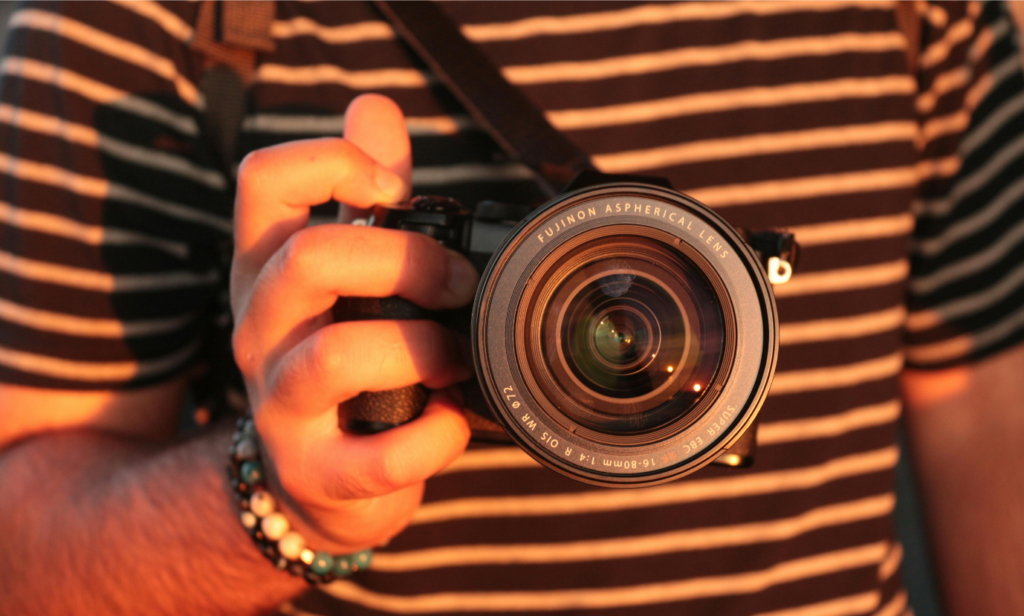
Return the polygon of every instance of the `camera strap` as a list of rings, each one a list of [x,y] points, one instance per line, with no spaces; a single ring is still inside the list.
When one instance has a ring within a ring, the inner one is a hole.
[[[543,181],[542,188],[550,197],[561,192],[580,171],[595,169],[588,155],[550,124],[544,114],[517,88],[508,82],[500,71],[478,47],[466,39],[457,25],[433,2],[411,2],[374,0],[375,6],[440,81],[459,101],[476,122],[491,136],[510,159],[523,162],[537,173]]]

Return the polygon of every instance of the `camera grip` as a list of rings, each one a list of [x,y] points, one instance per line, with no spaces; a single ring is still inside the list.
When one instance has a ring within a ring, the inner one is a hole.
[[[347,430],[358,433],[370,434],[380,432],[412,420],[419,416],[426,404],[429,393],[423,385],[418,385],[378,392],[363,392],[346,403],[348,419]],[[353,298],[343,297],[338,299],[333,309],[335,321],[395,319],[427,319],[426,311],[412,303],[399,297],[377,298]]]

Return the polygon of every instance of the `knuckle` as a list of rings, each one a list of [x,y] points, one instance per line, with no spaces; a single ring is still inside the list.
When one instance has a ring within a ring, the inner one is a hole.
[[[248,185],[255,181],[260,177],[267,166],[266,162],[269,157],[267,152],[263,149],[258,149],[251,152],[245,156],[239,165],[237,174],[239,187],[243,187]]]
[[[439,242],[431,237],[417,233],[409,233],[406,242],[402,271],[410,274],[405,278],[414,286],[426,292],[437,289],[446,283],[448,258]]]
[[[381,493],[381,487],[374,472],[369,470],[362,472],[343,472],[336,477],[333,485],[326,486],[326,490],[332,497],[342,499],[358,499],[376,496]]]
[[[288,278],[303,280],[314,274],[317,268],[317,257],[316,250],[317,244],[315,236],[304,229],[292,235],[285,243],[280,250],[280,266]]]
[[[252,340],[252,336],[248,333],[248,329],[244,323],[237,326],[233,332],[231,340],[232,350],[236,364],[243,375],[249,377],[253,376],[256,371],[256,363],[254,345]]]
[[[315,336],[305,357],[305,373],[316,379],[322,379],[339,373],[343,363],[342,359],[343,355],[341,351],[345,346],[337,337],[322,332]]]
[[[398,453],[389,452],[382,456],[379,463],[374,465],[372,473],[373,477],[373,482],[379,489],[383,489],[389,492],[393,491],[401,487],[405,480],[406,474],[406,467],[403,456]]]

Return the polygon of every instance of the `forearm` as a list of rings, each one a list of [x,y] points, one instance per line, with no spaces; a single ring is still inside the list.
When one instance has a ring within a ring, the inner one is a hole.
[[[199,438],[155,451],[130,441],[92,432],[53,433],[13,445],[0,455],[0,613],[25,615],[41,613],[148,614],[257,614],[269,609],[306,588],[305,582],[274,569],[254,546],[240,525],[223,472],[230,435],[224,428]]]
[[[948,387],[945,392],[941,382],[928,383],[928,375],[917,375],[918,395],[908,396],[907,427],[935,556],[935,565],[948,616],[964,616],[978,614],[1024,614],[1024,526],[1021,522],[1024,505],[1024,418],[1024,349],[1015,349],[958,373],[949,373],[944,382]]]

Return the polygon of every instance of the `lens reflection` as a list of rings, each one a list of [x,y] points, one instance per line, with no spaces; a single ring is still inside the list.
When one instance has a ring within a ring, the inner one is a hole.
[[[541,297],[529,309],[527,319],[537,333],[528,337],[526,357],[546,396],[562,414],[577,425],[608,435],[626,435],[653,432],[687,419],[707,393],[706,386],[713,381],[723,358],[725,326],[721,303],[714,288],[700,267],[675,246],[648,237],[618,235],[585,241],[563,254],[546,269],[539,283]]]
[[[611,312],[599,321],[594,329],[593,339],[595,347],[603,359],[614,364],[618,364],[628,362],[636,357],[637,338],[638,334],[636,326],[627,311],[621,310],[616,310]],[[639,335],[642,339],[648,337],[650,333],[640,329]]]
[[[651,393],[671,378],[671,371],[665,367],[682,362],[686,347],[685,319],[673,300],[654,280],[633,273],[629,288],[610,298],[605,292],[609,281],[622,277],[617,272],[610,275],[598,277],[582,287],[569,302],[562,328],[568,366],[585,385],[606,396],[623,399],[635,398]]]

